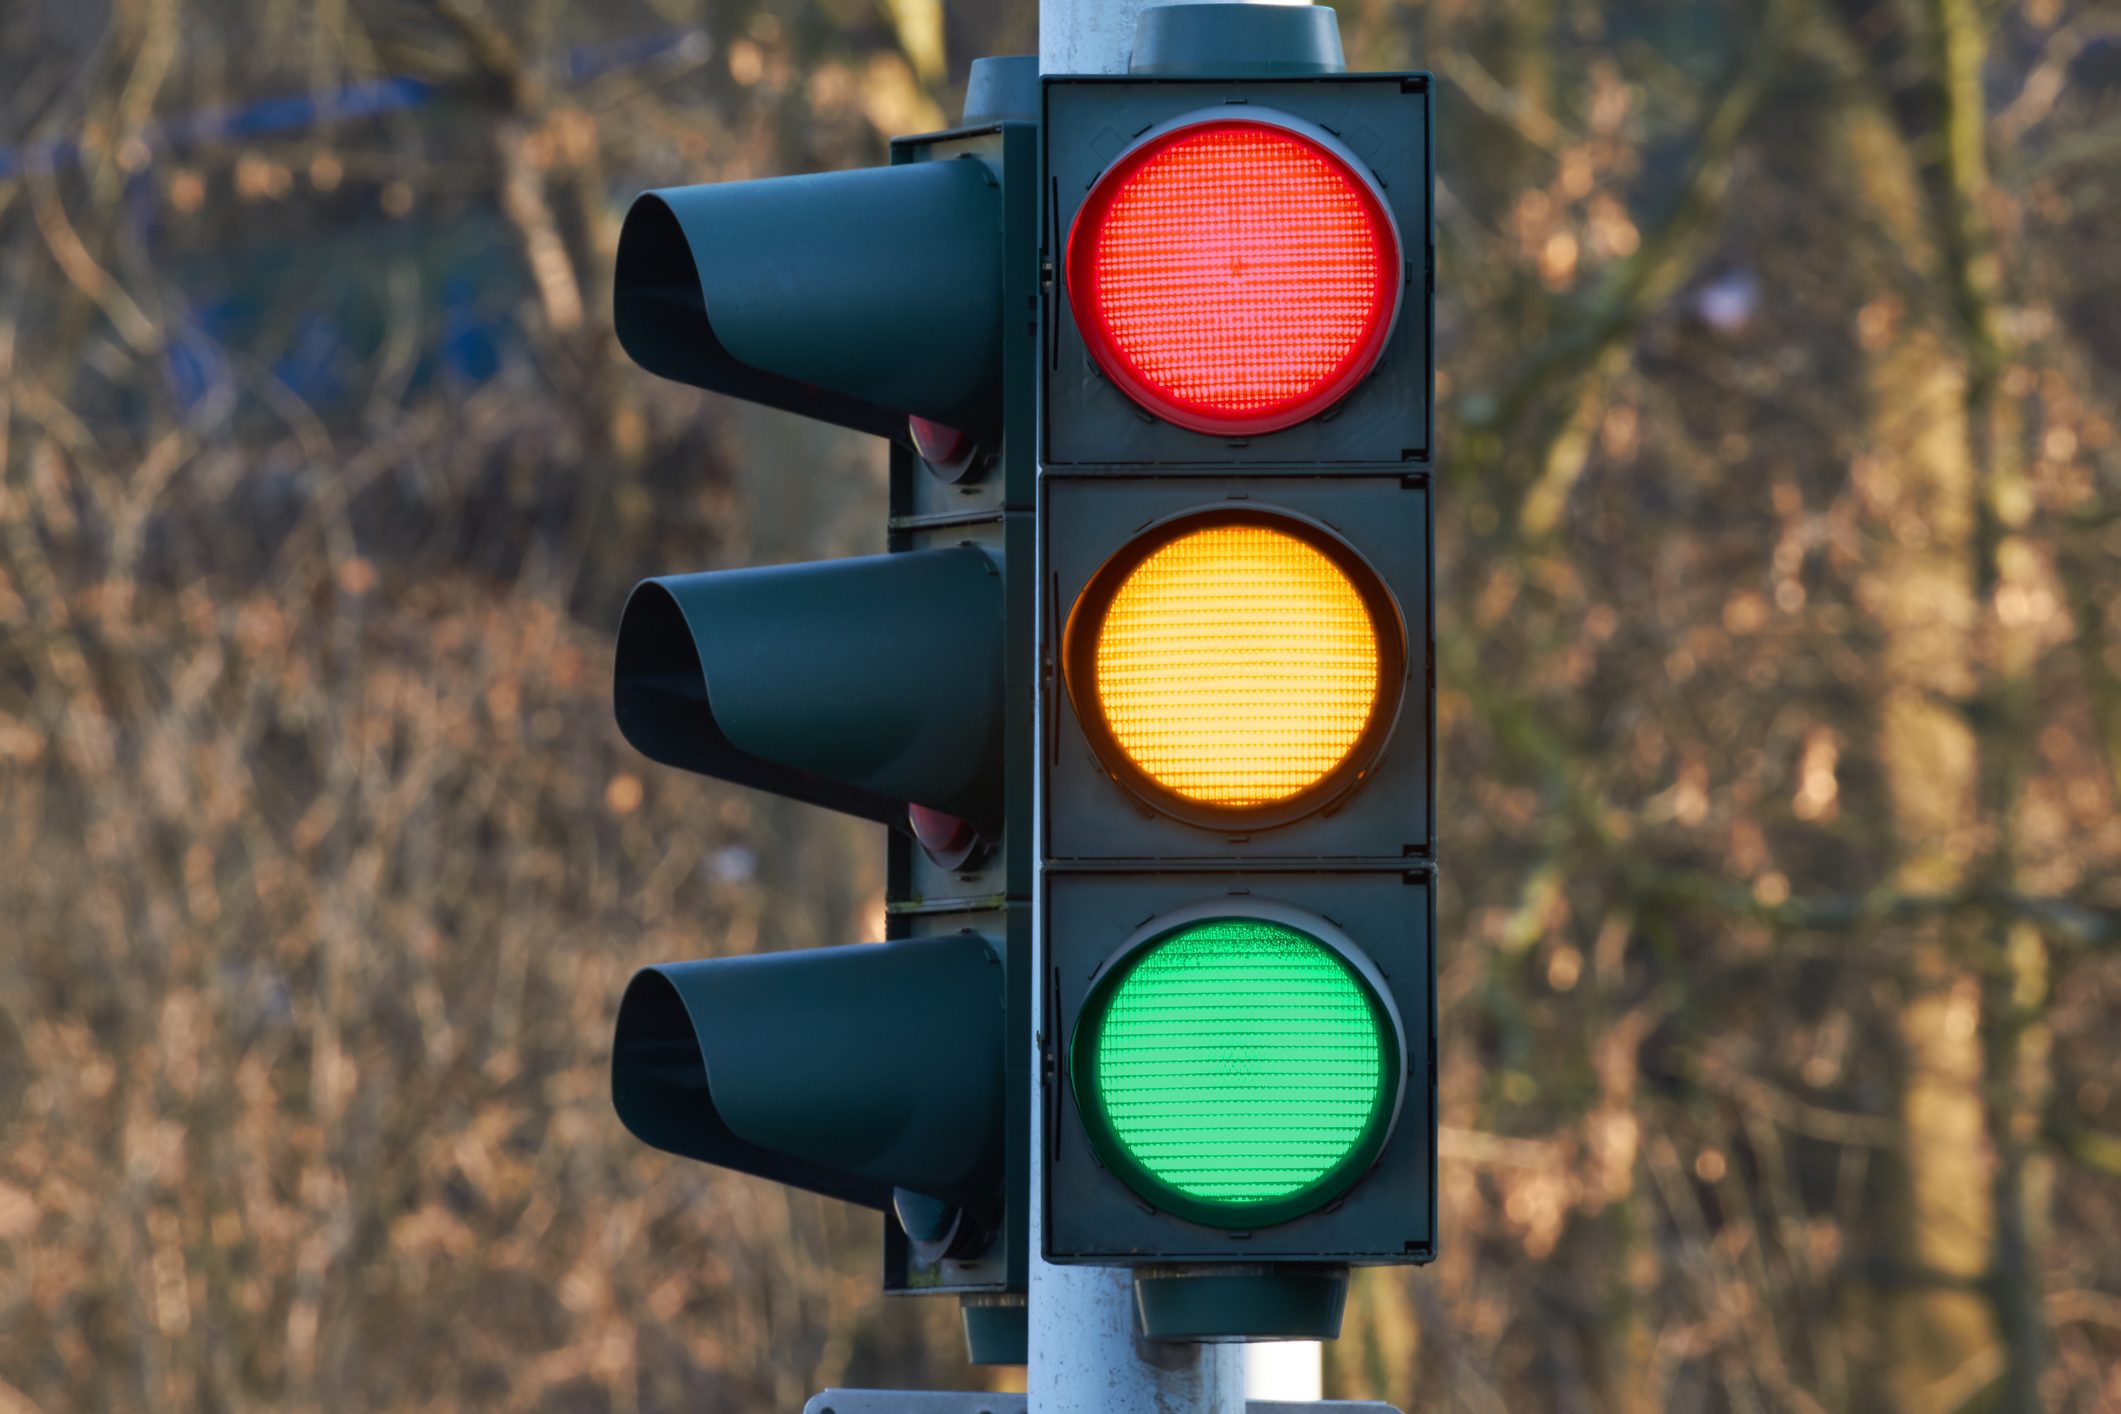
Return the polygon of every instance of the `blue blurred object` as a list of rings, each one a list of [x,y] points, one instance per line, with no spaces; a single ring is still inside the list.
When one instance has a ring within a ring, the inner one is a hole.
[[[406,75],[349,83],[327,94],[299,93],[274,96],[231,107],[204,109],[147,126],[139,135],[153,154],[165,155],[202,142],[259,137],[304,129],[324,119],[357,119],[424,106],[440,95],[434,85]],[[561,65],[570,82],[578,82],[670,56],[703,56],[709,40],[703,30],[683,29],[570,49]],[[0,180],[31,170],[54,170],[80,161],[81,145],[72,138],[58,138],[0,150]]]
[[[475,283],[466,274],[452,274],[445,283],[443,294],[443,329],[440,354],[444,367],[458,377],[474,383],[482,383],[497,374],[501,359],[500,340],[505,331],[501,320],[480,311]]]
[[[375,281],[382,266],[367,257],[395,250],[399,269],[416,275],[428,312],[406,386],[416,388],[440,377],[475,386],[496,377],[518,339],[516,316],[522,271],[505,253],[511,244],[491,210],[471,209],[386,221],[371,204],[344,208],[325,241],[277,239],[269,211],[209,248],[170,249],[173,227],[151,164],[195,147],[299,133],[323,122],[357,120],[425,108],[451,96],[449,88],[399,75],[351,82],[329,91],[284,94],[167,117],[138,131],[150,163],[130,173],[123,187],[129,224],[141,248],[154,252],[187,309],[170,321],[160,360],[165,394],[188,416],[231,394],[235,416],[245,416],[238,366],[260,365],[311,409],[327,415],[364,395],[348,378],[386,339],[387,302]],[[556,65],[569,83],[660,61],[700,59],[710,46],[704,31],[684,29],[577,47]],[[30,171],[54,173],[77,166],[88,153],[74,138],[53,138],[0,149],[0,181]]]
[[[420,106],[436,96],[433,87],[421,81],[404,76],[349,84],[328,95],[294,94],[261,99],[238,107],[202,110],[148,126],[139,134],[152,153],[167,154],[198,143],[224,139],[257,137],[306,128],[324,118],[359,118]],[[80,160],[81,146],[72,139],[54,139],[16,149],[0,149],[0,179],[30,170],[53,170]]]

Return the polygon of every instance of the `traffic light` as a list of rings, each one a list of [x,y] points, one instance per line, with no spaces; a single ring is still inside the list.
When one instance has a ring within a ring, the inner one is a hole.
[[[1336,1336],[1350,1265],[1428,1261],[1435,1244],[1434,897],[1431,489],[1431,85],[1425,75],[1345,73],[1333,12],[1321,7],[1201,6],[1145,10],[1129,74],[1042,81],[1047,332],[1039,414],[1043,684],[1039,840],[1044,951],[1044,1254],[1049,1261],[1132,1267],[1144,1335],[1206,1340]]]
[[[1029,1004],[1033,656],[1033,417],[1038,307],[1035,60],[978,60],[961,128],[892,142],[890,167],[651,191],[635,201],[622,228],[614,288],[620,343],[644,369],[685,383],[890,439],[889,507],[882,556],[647,579],[633,591],[620,625],[613,696],[625,737],[654,761],[888,824],[886,938],[879,943],[662,964],[637,973],[619,1006],[613,1063],[613,1102],[625,1125],[653,1147],[883,1210],[886,1290],[959,1294],[975,1362],[1023,1362],[1031,1038]]]

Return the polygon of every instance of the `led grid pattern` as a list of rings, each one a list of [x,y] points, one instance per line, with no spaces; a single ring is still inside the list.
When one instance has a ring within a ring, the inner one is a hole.
[[[1094,1075],[1093,1102],[1117,1145],[1149,1179],[1199,1203],[1235,1208],[1295,1197],[1334,1178],[1380,1122],[1392,1099],[1387,1083],[1390,1058],[1365,986],[1331,948],[1298,930],[1262,919],[1225,919],[1187,926],[1145,949],[1112,989],[1089,1037],[1094,1053],[1076,1073]]]
[[[1152,553],[1129,573],[1110,602],[1096,638],[1094,664],[1096,698],[1118,748],[1157,785],[1189,800],[1225,807],[1252,807],[1284,800],[1315,784],[1335,769],[1361,738],[1378,703],[1380,677],[1377,629],[1353,581],[1321,551],[1293,535],[1257,525],[1228,525],[1189,531]]]
[[[1070,283],[1093,353],[1117,382],[1146,397],[1151,408],[1200,431],[1267,431],[1302,420],[1335,401],[1368,371],[1388,334],[1398,291],[1398,245],[1374,191],[1335,155],[1295,134],[1259,124],[1218,123],[1185,130],[1107,178],[1114,186],[1106,203],[1093,197],[1078,225],[1087,250],[1070,252]]]

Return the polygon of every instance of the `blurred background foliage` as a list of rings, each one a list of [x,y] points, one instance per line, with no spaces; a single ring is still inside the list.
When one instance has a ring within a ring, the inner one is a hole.
[[[609,1032],[623,980],[641,962],[878,936],[881,850],[869,831],[638,762],[610,723],[609,645],[625,590],[639,575],[881,548],[881,448],[650,380],[617,355],[607,309],[617,219],[637,188],[881,162],[884,138],[954,117],[971,57],[1035,47],[1031,1],[851,0],[14,0],[0,9],[0,1410],[244,1408],[793,1409],[827,1383],[970,1387],[951,1304],[882,1300],[872,1214],[651,1154],[620,1131],[606,1099]],[[1328,1391],[1424,1409],[2121,1409],[2121,12],[2110,0],[1349,0],[1337,8],[1355,66],[1434,68],[1439,97],[1443,1256],[1433,1268],[1361,1274]]]

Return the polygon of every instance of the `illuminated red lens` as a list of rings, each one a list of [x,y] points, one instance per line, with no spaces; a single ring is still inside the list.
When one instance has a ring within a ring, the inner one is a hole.
[[[979,846],[979,836],[971,824],[944,812],[916,804],[908,805],[909,824],[916,840],[931,859],[947,868],[954,868],[965,863]]]
[[[1073,224],[1066,258],[1070,301],[1090,350],[1107,375],[1150,411],[1196,431],[1240,435],[1276,430],[1309,418],[1342,398],[1374,365],[1392,328],[1399,291],[1400,252],[1393,225],[1375,185],[1324,144],[1267,122],[1218,120],[1183,127],[1134,149],[1099,179]]]
[[[935,467],[950,467],[964,460],[972,450],[971,440],[964,431],[917,416],[908,416],[909,429],[917,454],[926,462]]]

